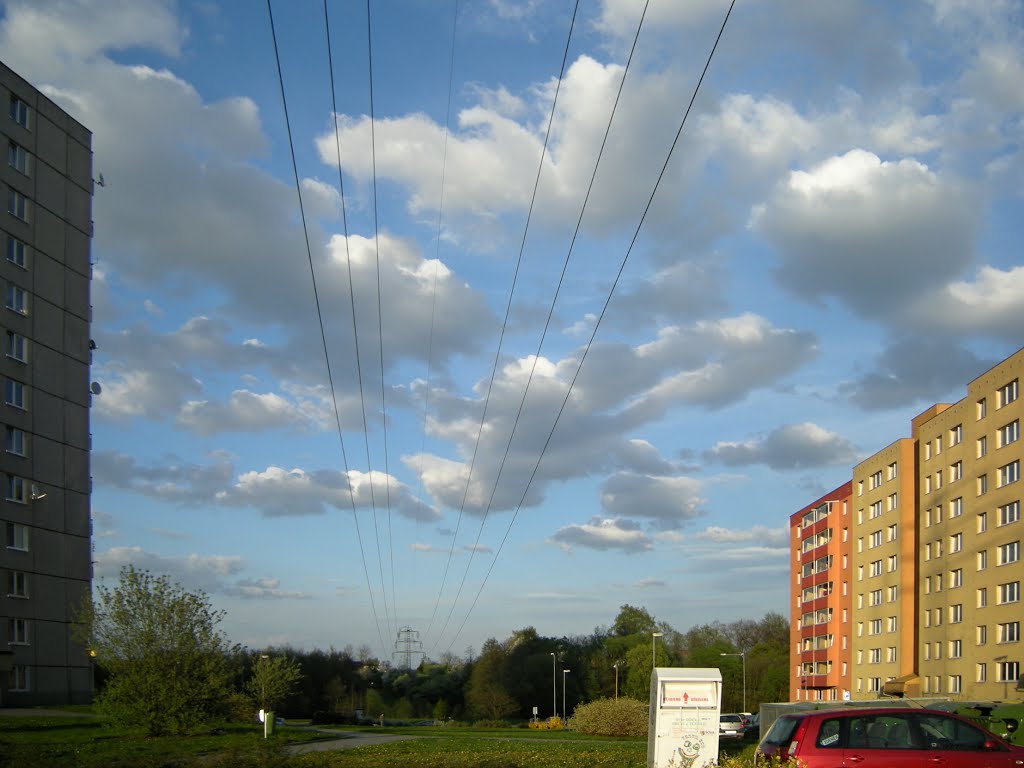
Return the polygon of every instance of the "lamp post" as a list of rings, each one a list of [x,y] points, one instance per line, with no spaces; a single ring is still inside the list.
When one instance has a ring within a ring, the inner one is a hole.
[[[614,663],[613,667],[615,671],[615,694],[614,698],[617,699],[618,695],[618,681],[619,663]]]
[[[656,632],[652,632],[652,671],[656,664],[656,638],[664,636],[662,632],[658,632],[654,631]]]
[[[740,656],[742,663],[743,696],[742,702],[743,712],[747,712],[746,701],[746,680],[745,657],[745,652],[741,652],[737,653],[721,653],[720,655],[724,657],[730,656],[733,657]]]
[[[566,696],[566,678],[567,674],[572,670],[567,668],[562,670],[563,672],[563,716],[567,719]]]
[[[557,685],[556,662],[556,653],[551,652],[552,659],[553,679],[553,716],[557,716]]]

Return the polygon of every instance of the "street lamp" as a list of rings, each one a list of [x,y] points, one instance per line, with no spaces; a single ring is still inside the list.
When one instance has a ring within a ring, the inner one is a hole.
[[[613,667],[615,671],[615,700],[618,696],[618,681],[619,663],[614,663]]]
[[[737,653],[721,653],[720,655],[724,657],[730,656],[734,657],[738,656],[741,657],[742,665],[743,695],[743,711],[747,712],[746,701],[746,679],[745,656],[745,652],[741,652]]]
[[[553,716],[557,716],[557,685],[556,662],[556,653],[551,652],[552,659],[553,679]]]
[[[566,678],[567,674],[572,670],[567,668],[562,670],[563,672],[563,714],[567,719],[566,696]]]
[[[656,638],[664,636],[662,632],[652,632],[652,670],[656,665]]]

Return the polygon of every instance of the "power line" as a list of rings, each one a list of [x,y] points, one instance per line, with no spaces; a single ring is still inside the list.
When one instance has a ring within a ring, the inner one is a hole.
[[[445,127],[442,156],[442,167],[435,247],[435,260],[433,276],[430,329],[428,340],[426,383],[424,393],[422,438],[420,454],[421,460],[417,471],[423,488],[423,474],[422,459],[426,449],[426,437],[432,370],[437,288],[438,265],[440,261],[440,248],[447,165],[447,155],[450,126],[455,56],[455,47],[459,5],[458,0],[454,0],[451,48],[449,62],[449,75]],[[426,632],[428,634],[433,625],[438,603],[435,602],[434,610],[429,620]],[[446,563],[442,584],[442,590],[451,560],[450,556]]]
[[[623,273],[675,150],[687,120],[723,34],[736,0],[731,0],[730,4],[678,128],[636,228],[604,303],[563,400],[510,522],[473,601],[463,621],[448,647],[450,649],[466,624],[480,597],[521,509],[566,406]]]
[[[308,261],[309,265],[315,304],[332,399],[337,431],[348,484],[353,516],[367,585],[378,636],[382,649],[386,655],[387,649],[382,637],[380,624],[370,583],[363,544],[356,509],[354,493],[341,426],[338,406],[324,324],[318,292],[300,183],[287,103],[275,26],[272,11],[271,0],[267,0],[267,8],[272,37],[277,74],[279,83],[288,141]]]
[[[481,419],[467,476],[466,486],[460,508],[457,524],[445,569],[445,580],[449,569],[471,484],[472,476],[478,453],[491,395],[516,288],[526,242],[549,140],[552,124],[564,74],[580,0],[576,0],[563,54],[559,76],[549,115],[545,136],[536,174],[527,217],[525,224],[501,330],[486,394]],[[453,602],[452,606],[438,635],[439,640],[447,627],[465,582],[465,574]],[[435,607],[435,614],[443,592],[445,581],[443,578]],[[431,650],[438,644],[436,640]]]
[[[369,99],[373,201],[374,242],[376,273],[378,336],[380,361],[381,413],[382,437],[383,441],[386,501],[388,532],[388,545],[390,553],[390,568],[392,579],[392,612],[394,612],[394,566],[391,527],[390,478],[389,471],[387,434],[388,430],[384,373],[383,323],[382,319],[383,309],[380,273],[380,258],[375,140],[375,129],[371,8],[371,0],[366,0]],[[374,507],[374,523],[377,542],[379,570],[384,597],[386,620],[389,621],[387,595],[383,570],[383,559],[380,552],[380,543],[377,521],[376,507]],[[372,492],[372,466],[369,478]],[[397,628],[397,614],[394,620]]]

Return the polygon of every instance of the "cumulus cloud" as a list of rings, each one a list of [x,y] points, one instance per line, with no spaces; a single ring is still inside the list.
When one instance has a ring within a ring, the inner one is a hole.
[[[227,595],[249,599],[271,600],[288,599],[309,599],[312,595],[299,591],[282,589],[280,580],[272,578],[259,578],[257,579],[240,579],[230,586],[224,588],[223,592]]]
[[[762,436],[739,442],[720,441],[711,449],[705,452],[705,458],[730,466],[743,466],[760,463],[777,470],[791,470],[839,464],[854,464],[857,458],[857,452],[847,438],[809,422],[783,425]]]
[[[789,548],[789,531],[785,526],[773,528],[765,526],[756,525],[749,529],[743,530],[730,529],[717,526],[711,526],[693,535],[695,539],[712,543],[733,545],[755,543],[773,548]]]
[[[619,551],[629,554],[634,554],[650,550],[652,546],[650,539],[640,530],[627,521],[595,518],[585,524],[578,524],[562,527],[550,537],[549,543],[556,544],[569,551],[576,547],[581,547],[603,551]]]
[[[673,477],[641,475],[629,472],[618,472],[605,480],[601,489],[601,502],[603,510],[611,517],[620,519],[639,518],[653,521],[658,528],[669,529],[681,527],[684,523],[701,515],[704,501],[700,494],[701,482],[688,477]]]
[[[973,280],[956,280],[929,295],[923,296],[908,310],[908,315],[919,327],[945,331],[961,336],[981,334],[999,336],[1011,341],[1019,341],[1019,331],[1024,325],[1024,267],[1012,267],[1005,270],[990,266],[978,268]]]
[[[146,551],[139,546],[127,547],[116,547],[96,554],[94,573],[97,579],[116,578],[122,567],[131,565],[138,570],[147,570],[156,575],[165,575],[190,590],[198,589],[208,593],[222,592],[232,577],[243,571],[246,565],[241,557],[236,556],[192,554],[180,557],[170,557]]]
[[[831,158],[806,171],[793,171],[767,202],[755,208],[750,225],[773,244],[780,258],[776,274],[780,284],[798,298],[809,303],[820,303],[834,297],[865,317],[898,317],[904,304],[956,277],[972,260],[975,224],[971,196],[954,182],[944,179],[915,160],[884,161],[869,151],[853,150]]]

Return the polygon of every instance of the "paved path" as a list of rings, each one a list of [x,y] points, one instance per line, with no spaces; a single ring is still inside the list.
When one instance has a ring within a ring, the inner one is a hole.
[[[95,717],[90,713],[34,708],[26,708],[0,707],[0,717],[85,717],[83,718]]]
[[[406,735],[378,734],[362,732],[342,732],[318,730],[314,732],[320,735],[328,733],[336,734],[339,738],[300,744],[289,745],[284,749],[291,754],[302,754],[312,752],[340,750],[413,739],[422,737]]]

